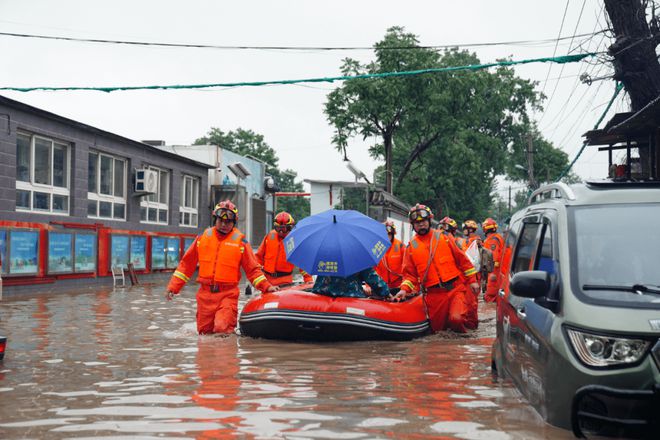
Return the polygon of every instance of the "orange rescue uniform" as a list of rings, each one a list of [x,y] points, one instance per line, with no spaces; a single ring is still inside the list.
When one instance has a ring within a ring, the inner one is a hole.
[[[385,281],[390,289],[395,289],[400,287],[402,281],[403,265],[403,260],[405,249],[401,241],[396,238],[394,238],[389,249],[386,252],[375,268],[375,270],[380,277]]]
[[[494,265],[493,266],[493,271],[489,274],[487,282],[486,291],[484,297],[485,301],[490,302],[496,302],[498,291],[500,287],[501,278],[500,265],[500,261],[502,256],[502,252],[504,248],[504,238],[499,234],[495,232],[493,233],[488,233],[484,242],[484,246],[492,252]]]
[[[269,282],[273,285],[277,286],[293,283],[293,269],[296,267],[291,263],[287,261],[283,240],[275,230],[271,230],[264,238],[255,255],[258,262],[262,267],[264,274]],[[313,281],[313,277],[301,269],[300,272],[303,276],[303,280],[305,283]]]
[[[476,270],[465,254],[458,248],[453,240],[449,240],[438,230],[430,229],[429,233],[422,236],[416,235],[409,243],[404,257],[402,290],[409,293],[418,290],[420,285],[426,291],[425,299],[432,330],[437,331],[449,328],[458,332],[466,332],[466,322],[468,311],[466,300],[466,285],[476,282],[475,276]]]
[[[190,278],[199,262],[199,273],[196,281],[200,284],[196,297],[197,301],[197,329],[200,334],[211,333],[232,333],[236,327],[237,319],[239,290],[238,285],[241,278],[240,268],[242,267],[249,280],[258,290],[267,291],[271,286],[260,269],[249,244],[242,233],[236,227],[226,235],[221,234],[215,227],[210,227],[198,236],[186,252],[170,280],[167,289],[177,294]]]

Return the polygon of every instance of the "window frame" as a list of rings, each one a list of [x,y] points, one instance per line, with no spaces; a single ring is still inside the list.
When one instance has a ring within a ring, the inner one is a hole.
[[[28,177],[28,181],[20,180],[16,177],[16,200],[15,211],[20,212],[28,212],[36,214],[43,214],[63,216],[69,216],[71,207],[71,172],[72,144],[67,142],[32,133],[22,131],[18,131],[15,145],[18,151],[18,140],[20,136],[29,138],[28,160],[29,164]],[[49,184],[35,182],[36,169],[35,171],[36,145],[36,139],[50,143],[48,161],[49,159]],[[63,162],[65,166],[64,175],[64,186],[57,186],[53,183],[55,174],[55,146],[63,147],[65,153],[65,157]],[[48,209],[41,209],[35,208],[35,193],[48,194]],[[18,191],[29,192],[29,207],[19,206],[18,203]],[[54,196],[61,196],[66,197],[66,206],[64,210],[54,210]],[[18,152],[16,150],[16,165],[18,169]]]
[[[181,181],[182,182],[181,189],[181,201],[179,207],[179,226],[193,228],[197,228],[199,224],[199,201],[201,181],[199,177],[183,174]],[[191,189],[190,203],[192,206],[186,206],[186,183],[190,181]],[[188,218],[191,219],[195,216],[195,223],[190,220],[184,223],[185,214],[188,214]]]
[[[172,173],[171,170],[149,165],[146,169],[157,171],[158,177],[157,188],[156,193],[142,196],[140,202],[140,223],[145,224],[168,225],[170,224],[169,206],[170,206],[171,185],[170,185]],[[160,202],[160,197],[162,181],[161,177],[164,172],[167,184],[165,196],[166,203]],[[149,209],[156,209],[156,221],[150,221],[149,219]],[[161,210],[166,212],[166,219],[164,222],[160,221],[159,222]],[[142,217],[143,209],[145,210],[145,214],[144,218]]]
[[[127,175],[128,159],[103,152],[104,151],[90,149],[88,152],[88,177],[87,200],[88,204],[87,213],[87,218],[120,221],[127,221],[128,202],[127,195]],[[111,188],[113,193],[112,195],[104,194],[100,193],[101,181],[101,174],[100,169],[102,157],[107,157],[112,160],[112,164],[111,168],[112,176]],[[114,195],[115,189],[115,182],[116,178],[115,173],[116,169],[115,164],[117,160],[123,162],[123,197]],[[94,187],[96,192],[89,192],[89,156],[96,153],[96,167]],[[111,216],[109,217],[100,215],[100,203],[111,203]],[[123,218],[114,216],[115,204],[124,204],[124,214]],[[96,202],[96,215],[89,214],[89,204],[90,200]]]

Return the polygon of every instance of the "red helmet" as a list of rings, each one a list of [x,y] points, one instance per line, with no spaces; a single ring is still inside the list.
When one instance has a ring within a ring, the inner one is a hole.
[[[464,224],[464,228],[470,230],[468,229],[472,229],[474,231],[478,230],[478,226],[475,220],[466,220]]]
[[[238,210],[236,206],[229,200],[225,200],[218,203],[214,208],[213,212],[213,216],[218,218],[225,219],[234,220],[235,223],[238,219]]]
[[[425,205],[417,203],[414,207],[410,208],[408,216],[411,223],[427,219],[431,220],[434,216],[430,208]]]
[[[456,221],[453,219],[447,216],[440,221],[440,223],[447,225],[447,228],[451,230],[456,230],[458,226]]]
[[[274,223],[275,226],[288,226],[293,227],[294,223],[295,225],[295,220],[292,215],[287,212],[283,211],[282,211],[275,216]]]
[[[387,220],[384,224],[389,235],[391,233],[396,234],[396,227],[393,221],[389,220]]]
[[[485,231],[493,231],[493,232],[497,231],[498,226],[494,219],[490,218],[485,219],[483,223],[482,224],[482,229]]]

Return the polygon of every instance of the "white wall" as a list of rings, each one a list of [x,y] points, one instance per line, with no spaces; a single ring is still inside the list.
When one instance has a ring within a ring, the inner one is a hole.
[[[341,202],[341,185],[334,184],[310,182],[310,201],[311,215],[315,215],[333,208]]]

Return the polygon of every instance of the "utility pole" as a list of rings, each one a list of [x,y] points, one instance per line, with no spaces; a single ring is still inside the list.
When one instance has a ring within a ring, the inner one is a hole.
[[[509,185],[508,188],[508,214],[510,217],[511,213],[511,199],[512,201],[511,194],[511,185]]]
[[[608,52],[613,59],[614,79],[622,82],[630,98],[631,110],[636,113],[660,95],[660,63],[657,58],[656,48],[660,40],[660,19],[655,13],[655,7],[649,9],[652,15],[648,23],[646,17],[647,0],[604,0],[604,5],[608,15],[615,38],[615,42],[609,47]],[[642,165],[645,169],[649,161],[649,153],[651,148],[655,150],[656,168],[660,168],[660,157],[658,143],[654,142],[650,148],[638,148]]]
[[[528,161],[527,166],[529,185],[531,189],[536,189],[536,184],[534,176],[534,170],[533,165],[534,167],[533,161],[534,163],[533,154],[534,154],[533,147],[533,139],[531,133],[528,137],[527,160]]]

